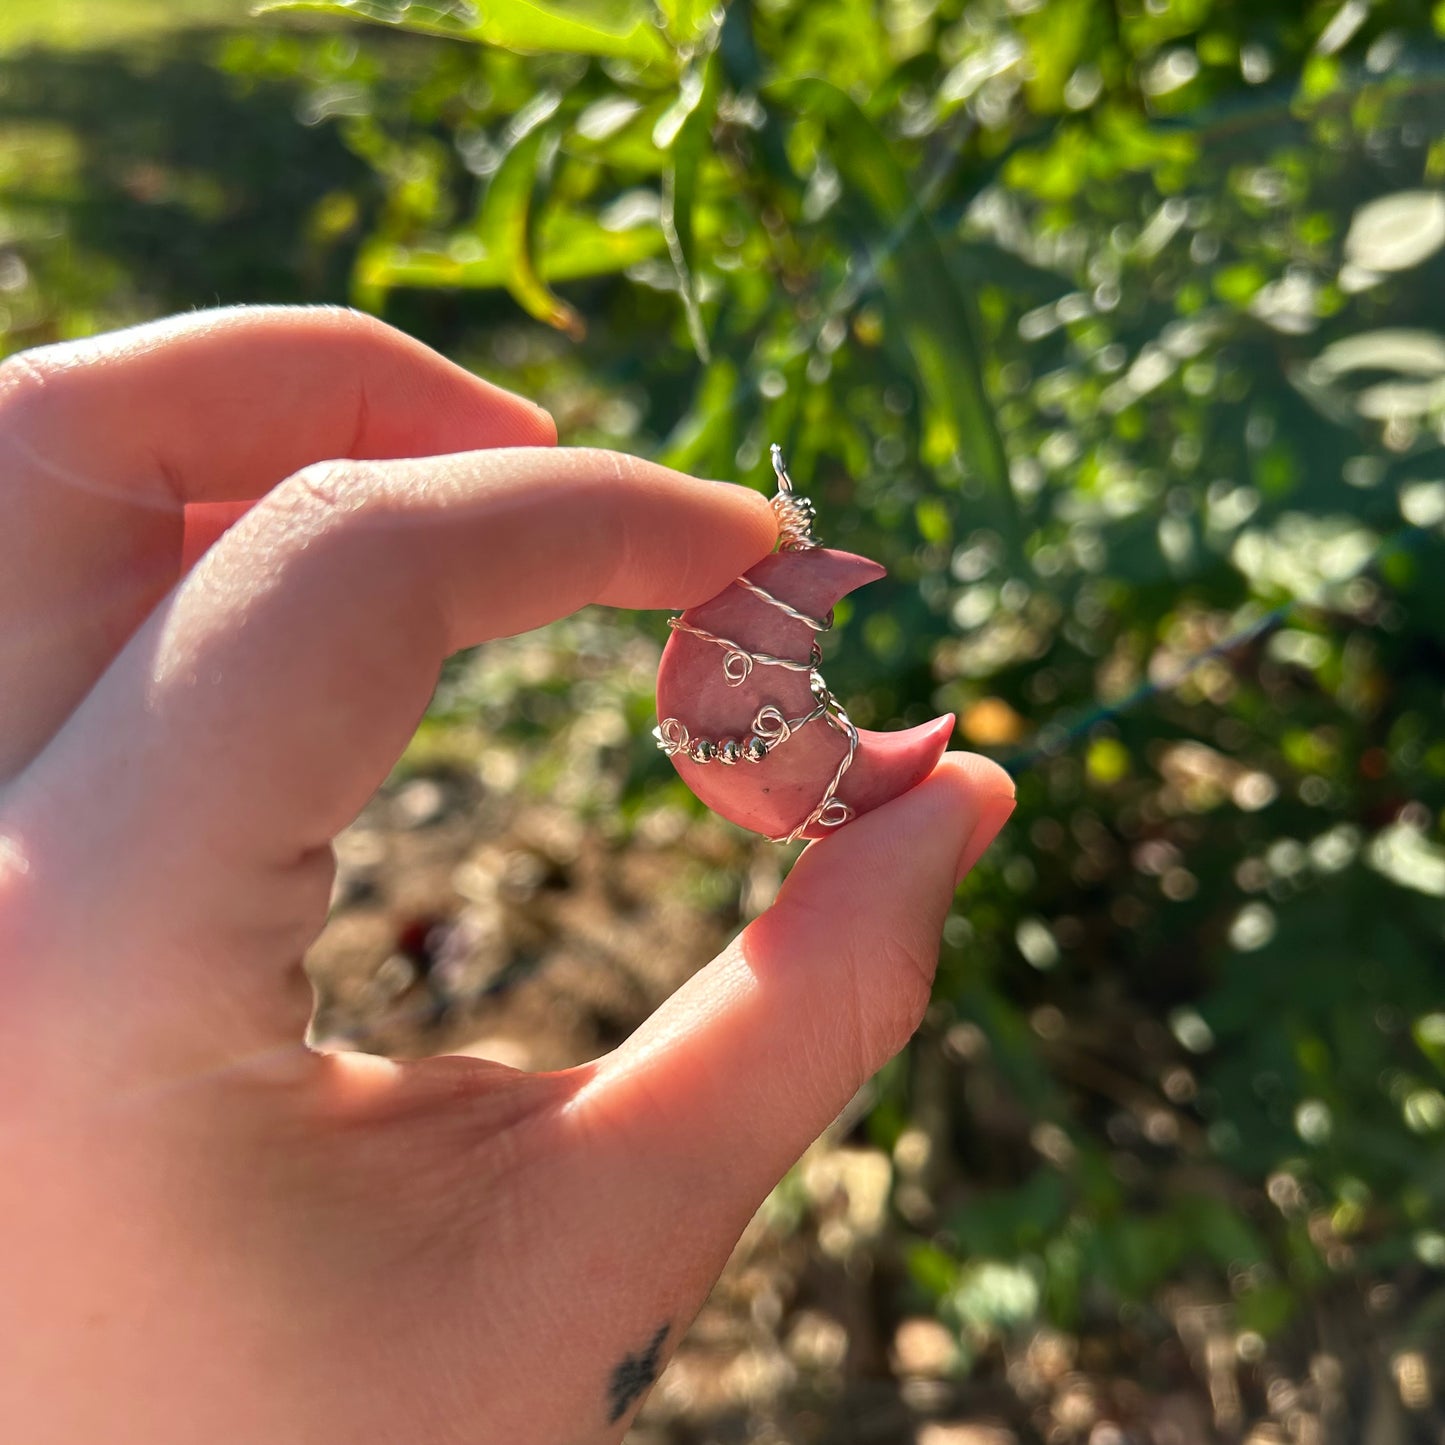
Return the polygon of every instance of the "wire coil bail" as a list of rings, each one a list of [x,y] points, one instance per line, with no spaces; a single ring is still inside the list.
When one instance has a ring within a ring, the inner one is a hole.
[[[777,481],[777,491],[771,499],[771,505],[778,519],[780,536],[779,549],[789,551],[807,550],[821,545],[813,530],[816,514],[815,504],[809,499],[796,493],[785,465],[780,445],[774,443],[769,450]]]

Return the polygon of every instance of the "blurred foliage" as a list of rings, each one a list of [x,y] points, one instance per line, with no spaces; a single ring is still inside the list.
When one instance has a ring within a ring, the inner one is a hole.
[[[935,1005],[913,1049],[878,1079],[864,1130],[893,1154],[906,1292],[936,1309],[973,1352],[1042,1317],[1081,1331],[1166,1317],[1178,1290],[1226,1309],[1245,1357],[1315,1335],[1342,1308],[1393,1342],[1436,1339],[1445,1307],[1445,399],[1445,118],[1438,16],[1425,3],[1180,0],[771,0],[466,4],[459,0],[307,0],[142,70],[47,77],[37,60],[0,61],[0,124],[33,127],[33,143],[0,163],[0,278],[12,345],[110,320],[127,285],[138,312],[176,300],[350,296],[552,406],[568,439],[629,446],[698,474],[766,482],[766,443],[781,441],[832,542],[885,561],[891,577],[849,600],[827,676],[855,719],[876,728],[956,710],[963,739],[1012,762],[1020,811],[949,919]],[[624,819],[687,802],[648,743],[650,671],[637,663],[595,697],[461,668],[450,673],[431,726],[488,707],[520,734],[562,730],[588,701],[588,799]],[[163,111],[154,89],[202,77],[224,125],[168,138],[160,160],[134,134]],[[159,212],[183,243],[161,254],[146,238]],[[211,265],[220,227],[246,234]]]
[[[8,0],[0,14],[0,52],[24,46],[73,47],[90,51],[144,35],[173,30],[178,25],[195,25],[205,22],[242,19],[248,10],[243,0],[68,0],[62,5],[50,0]]]

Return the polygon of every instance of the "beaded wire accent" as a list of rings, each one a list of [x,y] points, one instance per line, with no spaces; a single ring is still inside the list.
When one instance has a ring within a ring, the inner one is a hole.
[[[695,636],[724,650],[723,674],[728,686],[740,686],[758,665],[807,673],[814,705],[807,713],[789,720],[775,704],[760,706],[747,739],[693,737],[685,724],[675,717],[664,718],[653,732],[660,749],[670,757],[684,752],[695,763],[734,766],[740,762],[759,763],[806,724],[820,719],[845,735],[848,749],[815,807],[793,830],[772,840],[791,843],[815,825],[827,828],[839,827],[854,816],[852,807],[837,797],[838,788],[857,754],[859,731],[829,690],[819,670],[823,656],[816,637],[806,659],[785,658],[752,649],[673,616],[668,626]],[[779,521],[780,551],[808,551],[820,545],[813,531],[816,509],[810,500],[795,493],[778,444],[770,448],[778,488],[770,503]],[[735,583],[819,635],[833,626],[833,611],[824,618],[813,618],[742,576]]]

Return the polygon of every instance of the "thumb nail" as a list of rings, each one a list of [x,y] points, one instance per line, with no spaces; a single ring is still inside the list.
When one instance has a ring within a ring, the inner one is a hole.
[[[955,870],[955,887],[967,875],[995,840],[1015,809],[1017,800],[1012,796],[999,794],[980,803],[977,821],[964,840]]]

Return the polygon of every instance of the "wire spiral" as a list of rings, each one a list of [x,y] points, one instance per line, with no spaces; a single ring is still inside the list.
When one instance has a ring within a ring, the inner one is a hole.
[[[807,673],[814,706],[806,713],[790,720],[775,704],[763,704],[755,715],[747,739],[693,737],[685,724],[675,717],[664,718],[653,732],[659,747],[668,757],[684,754],[699,765],[716,761],[725,766],[762,762],[771,750],[787,742],[799,728],[820,719],[846,736],[847,749],[818,803],[801,823],[774,842],[793,842],[813,826],[838,827],[852,819],[855,811],[836,794],[857,753],[859,731],[828,688],[820,672],[822,650],[815,636],[807,660],[780,657],[751,649],[738,642],[689,623],[678,617],[669,618],[669,626],[724,650],[723,673],[728,686],[739,686],[750,676],[756,664]],[[779,489],[770,502],[778,519],[781,551],[807,551],[820,545],[813,529],[815,510],[812,501],[795,493],[778,444],[770,450]],[[832,609],[824,618],[814,618],[742,576],[735,584],[818,634],[830,630],[834,622]]]
[[[675,630],[685,632],[722,648],[726,653],[723,670],[728,686],[740,686],[751,674],[754,664],[781,667],[793,671],[813,673],[822,660],[821,648],[814,642],[807,661],[778,657],[767,653],[750,651],[740,644],[675,617],[669,619],[668,625]],[[808,620],[800,614],[793,614],[801,620]]]

